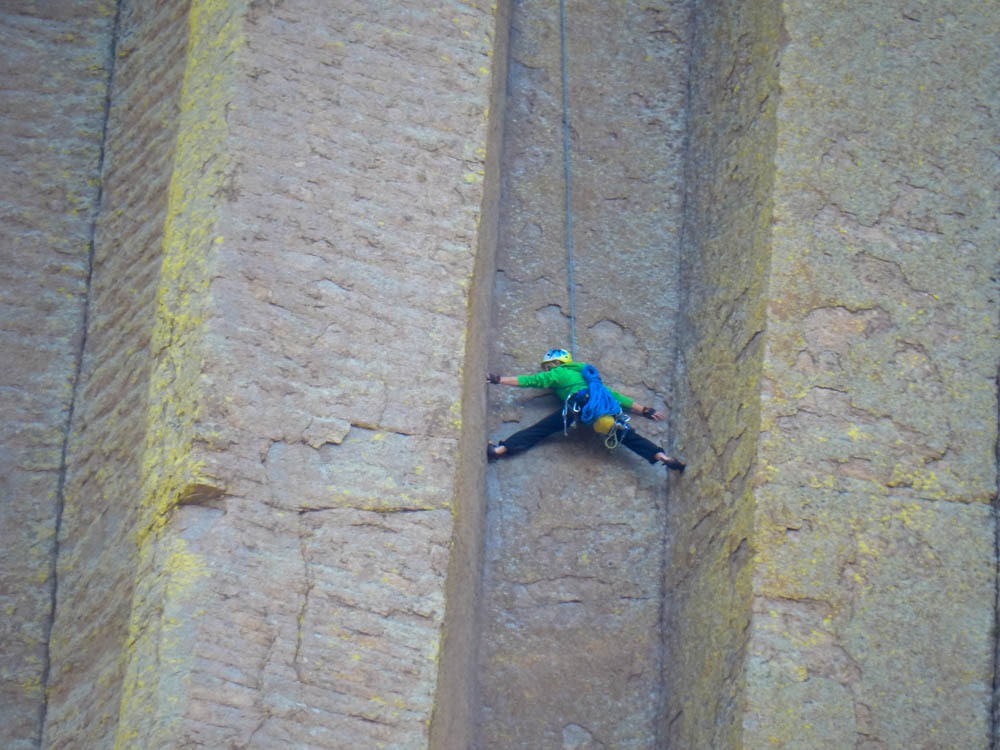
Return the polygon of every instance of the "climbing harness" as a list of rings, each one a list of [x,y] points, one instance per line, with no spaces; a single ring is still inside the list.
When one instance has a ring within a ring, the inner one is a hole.
[[[570,427],[575,427],[578,418],[577,416],[581,411],[581,407],[576,398],[587,391],[582,390],[569,394],[565,399],[562,413],[563,421],[563,432],[564,436],[568,435],[568,431]]]
[[[587,383],[587,388],[568,395],[564,402],[562,414],[563,418],[564,435],[568,435],[568,429],[578,421],[592,425],[598,433],[605,435],[604,445],[611,451],[621,444],[626,434],[631,428],[629,416],[622,411],[621,406],[601,380],[598,371],[591,365],[587,364],[581,370],[581,375]],[[581,404],[581,396],[587,396]]]

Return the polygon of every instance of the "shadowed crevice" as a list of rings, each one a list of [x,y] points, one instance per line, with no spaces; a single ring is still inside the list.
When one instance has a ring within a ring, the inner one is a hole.
[[[994,588],[995,594],[992,638],[993,642],[993,676],[990,709],[989,750],[998,750],[998,721],[1000,721],[1000,677],[998,673],[1000,669],[1000,435],[998,435],[995,451],[995,469],[997,473],[997,489],[991,502],[994,542]],[[1000,370],[995,383],[997,400],[998,424],[1000,424]]]

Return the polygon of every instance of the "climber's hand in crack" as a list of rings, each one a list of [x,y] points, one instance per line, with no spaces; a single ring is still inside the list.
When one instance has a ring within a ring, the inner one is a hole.
[[[633,413],[638,414],[654,421],[662,421],[666,415],[661,411],[657,410],[652,407],[648,407],[634,402],[630,408]]]
[[[487,383],[498,384],[515,386],[519,385],[517,376],[503,376],[491,373],[486,376]]]

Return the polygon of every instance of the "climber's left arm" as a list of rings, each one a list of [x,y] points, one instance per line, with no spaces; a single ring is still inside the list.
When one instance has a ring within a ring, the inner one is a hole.
[[[644,416],[655,421],[660,421],[664,419],[666,415],[662,412],[651,407],[644,406],[635,401],[634,400],[629,408],[633,413]]]

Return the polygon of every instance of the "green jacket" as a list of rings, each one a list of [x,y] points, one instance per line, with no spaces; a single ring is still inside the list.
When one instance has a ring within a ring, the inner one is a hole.
[[[571,394],[588,386],[580,373],[586,363],[578,362],[571,362],[554,368],[548,371],[544,371],[529,375],[518,375],[518,385],[522,387],[531,387],[552,389],[558,398],[563,401]],[[632,406],[634,399],[622,395],[613,390],[608,389],[625,411]]]

